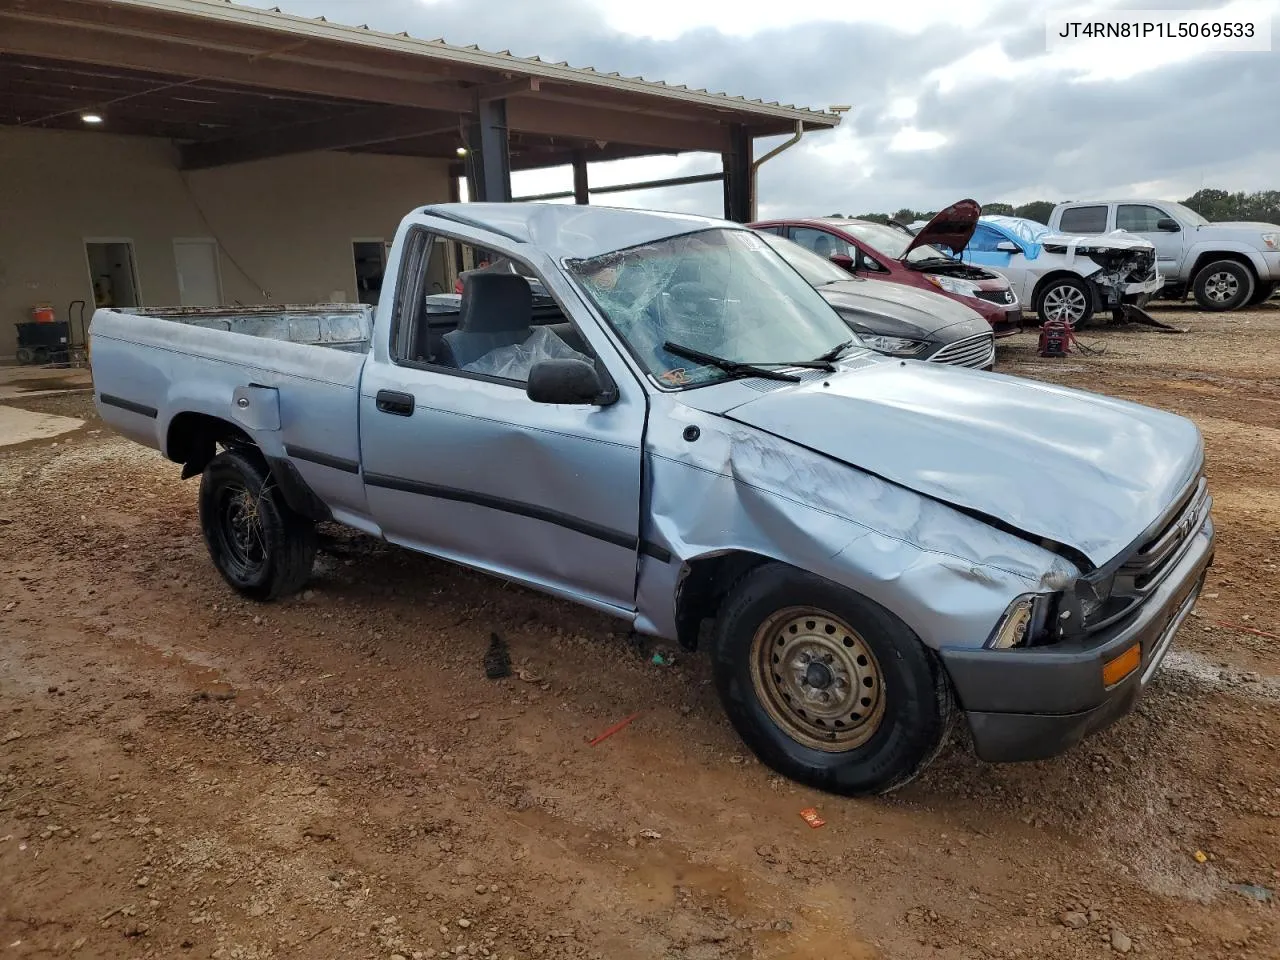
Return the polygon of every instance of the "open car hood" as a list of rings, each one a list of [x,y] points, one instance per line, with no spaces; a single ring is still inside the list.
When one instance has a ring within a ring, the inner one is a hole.
[[[915,236],[900,259],[904,260],[917,247],[928,245],[943,247],[957,254],[964,250],[972,236],[981,214],[981,206],[973,199],[965,199],[946,207],[932,218]]]
[[[990,517],[1032,540],[1046,539],[1075,549],[1098,568],[1130,546],[1176,499],[1202,468],[1203,450],[1198,428],[1186,418],[1124,401],[1012,377],[921,361],[873,363],[832,376],[774,390],[726,410],[725,416],[813,450],[960,509]]]

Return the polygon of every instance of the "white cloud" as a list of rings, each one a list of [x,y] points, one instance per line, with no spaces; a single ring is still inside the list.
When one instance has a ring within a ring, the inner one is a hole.
[[[886,117],[902,120],[911,120],[918,111],[918,101],[913,97],[900,96],[893,99],[889,104],[885,112]]]
[[[947,137],[935,131],[920,130],[912,126],[904,126],[893,136],[888,145],[889,150],[895,152],[906,152],[935,149],[947,143]]]
[[[962,24],[973,21],[973,14],[954,0],[913,0],[908,4],[892,4],[849,1],[839,4],[792,5],[769,0],[651,0],[639,4],[633,0],[597,0],[592,4],[610,27],[630,35],[660,40],[670,40],[696,29],[713,29],[730,36],[749,36],[771,29],[780,29],[808,23],[833,22],[879,23],[912,34],[942,22]]]

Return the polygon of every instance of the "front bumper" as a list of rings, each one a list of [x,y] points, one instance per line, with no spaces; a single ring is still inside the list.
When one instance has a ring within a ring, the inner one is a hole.
[[[1131,711],[1162,663],[1180,625],[1194,606],[1213,556],[1214,536],[1212,520],[1207,518],[1182,557],[1130,621],[1081,643],[1057,644],[1020,650],[996,650],[944,647],[938,650],[968,719],[979,758],[991,762],[1038,760],[1059,754]],[[1137,642],[1141,645],[1141,666],[1110,688],[1103,684],[1103,665]]]
[[[1157,276],[1147,281],[1127,284],[1124,288],[1121,299],[1123,303],[1131,304],[1141,307],[1147,304],[1165,284],[1165,277]]]
[[[1144,295],[1149,296],[1157,292],[1165,284],[1165,278],[1161,276],[1156,276],[1146,281],[1130,283],[1124,286],[1124,294],[1126,297],[1131,296],[1139,296]]]
[[[955,295],[951,297],[979,314],[988,322],[995,337],[999,338],[1019,333],[1022,327],[1023,308],[1015,293],[1011,289],[982,291],[976,296],[965,296]]]
[[[1021,331],[1023,326],[1023,313],[1021,305],[1004,311],[999,317],[991,320],[992,330],[995,337],[1001,338],[1013,335]]]
[[[1145,306],[1165,284],[1165,278],[1157,276],[1145,281],[1130,283],[1119,286],[1095,283],[1096,292],[1095,307],[1114,309],[1122,303],[1140,306]]]
[[[1259,282],[1280,282],[1280,251],[1262,251],[1261,258],[1265,265],[1267,276],[1262,276],[1262,271],[1259,271]]]

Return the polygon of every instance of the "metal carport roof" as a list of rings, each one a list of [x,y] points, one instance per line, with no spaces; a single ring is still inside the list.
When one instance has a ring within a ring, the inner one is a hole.
[[[82,112],[101,113],[103,130],[171,138],[179,143],[184,168],[206,167],[301,151],[336,149],[457,159],[459,147],[476,149],[477,123],[505,128],[511,170],[691,150],[740,156],[754,138],[837,126],[836,113],[737,97],[558,63],[339,24],[216,0],[0,0],[0,124],[83,129]],[[496,120],[488,105],[503,105]]]

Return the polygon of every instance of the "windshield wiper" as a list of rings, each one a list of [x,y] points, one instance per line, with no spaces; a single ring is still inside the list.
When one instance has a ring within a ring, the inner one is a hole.
[[[855,345],[855,339],[849,339],[835,345],[829,350],[815,358],[815,362],[824,362],[829,364],[840,356],[843,352]]]
[[[662,348],[670,353],[698,362],[717,367],[733,375],[744,375],[790,382],[800,382],[800,377],[772,367],[793,367],[819,369],[832,372],[835,368],[827,361],[772,362],[748,363],[736,361],[710,354],[670,341],[665,341]]]

